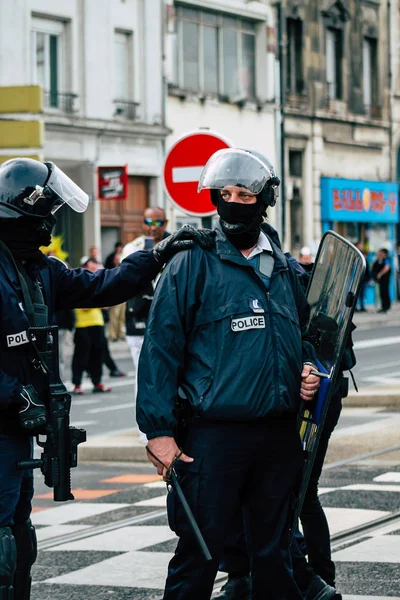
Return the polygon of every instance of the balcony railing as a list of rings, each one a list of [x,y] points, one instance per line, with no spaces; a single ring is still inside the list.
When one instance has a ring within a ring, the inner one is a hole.
[[[115,108],[114,116],[119,117],[130,120],[139,120],[139,113],[138,108],[139,110],[140,103],[133,101],[121,100],[117,99],[119,100],[114,100],[114,104]]]
[[[60,94],[58,92],[54,92],[44,91],[44,102],[45,108],[54,108],[66,113],[73,113],[75,110],[75,100],[78,96],[75,94],[68,93]]]

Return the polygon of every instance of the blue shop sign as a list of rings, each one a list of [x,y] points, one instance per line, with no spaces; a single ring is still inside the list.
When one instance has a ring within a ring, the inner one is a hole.
[[[397,223],[399,219],[398,204],[398,183],[328,178],[321,178],[321,215],[323,221]]]

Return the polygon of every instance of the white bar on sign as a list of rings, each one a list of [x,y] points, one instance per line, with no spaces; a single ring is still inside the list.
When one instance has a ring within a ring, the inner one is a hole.
[[[198,182],[200,178],[201,173],[204,167],[202,166],[194,166],[192,167],[178,167],[172,169],[172,180],[174,183],[193,182]]]

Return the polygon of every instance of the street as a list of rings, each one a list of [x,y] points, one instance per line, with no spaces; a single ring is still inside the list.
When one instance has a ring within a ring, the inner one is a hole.
[[[113,388],[111,393],[93,395],[91,391],[92,386],[87,378],[84,383],[84,389],[88,392],[82,397],[73,396],[71,418],[75,426],[87,428],[88,436],[93,436],[132,428],[134,423],[134,371],[127,344],[121,341],[116,344],[110,344],[110,348],[120,369],[126,373],[128,377],[117,379],[108,379],[106,368],[104,380]],[[357,329],[354,335],[355,349],[357,357],[357,364],[353,371],[357,385],[360,389],[387,382],[400,383],[400,357],[396,351],[400,342],[400,326],[386,326],[381,325],[366,329]],[[70,380],[70,371],[66,369],[66,382],[68,389],[73,389]],[[339,428],[344,426],[342,417]],[[70,347],[67,357],[72,352]],[[350,380],[350,390],[352,385]]]
[[[52,491],[45,487],[41,475],[35,472],[36,491],[33,518],[39,538],[39,557],[34,569],[33,600],[67,599],[80,600],[94,596],[100,600],[112,597],[116,600],[160,600],[168,563],[176,544],[175,534],[169,530],[165,510],[166,487],[156,475],[152,466],[145,462],[81,462],[72,474],[75,501],[56,505],[52,500]],[[337,586],[347,600],[400,598],[399,564],[400,560],[400,451],[398,434],[400,419],[399,408],[372,407],[352,407],[345,404],[340,421],[333,435],[321,483],[320,495],[331,528],[333,557],[337,566]],[[115,379],[103,378],[114,388],[110,394],[92,395],[90,382],[85,380],[83,397],[73,397],[72,424],[88,429],[88,437],[103,436],[97,439],[117,438],[116,434],[131,435],[134,425],[134,375],[126,343],[110,344],[118,366],[128,374],[126,378]],[[358,327],[354,337],[358,363],[354,371],[358,386],[364,388],[381,382],[383,378],[397,381],[400,362],[396,356],[394,338],[400,337],[400,326],[371,325]],[[219,573],[214,590],[220,589],[226,575]]]

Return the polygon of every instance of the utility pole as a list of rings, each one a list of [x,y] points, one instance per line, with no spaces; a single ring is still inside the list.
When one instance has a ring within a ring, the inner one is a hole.
[[[276,129],[277,147],[279,158],[279,175],[281,180],[280,191],[280,221],[279,226],[282,245],[284,247],[286,232],[286,176],[285,178],[286,164],[285,131],[285,99],[286,94],[285,85],[285,64],[286,50],[284,28],[283,1],[275,2],[276,12],[278,40],[278,62],[276,70],[277,91],[276,98],[277,103],[276,120]]]

